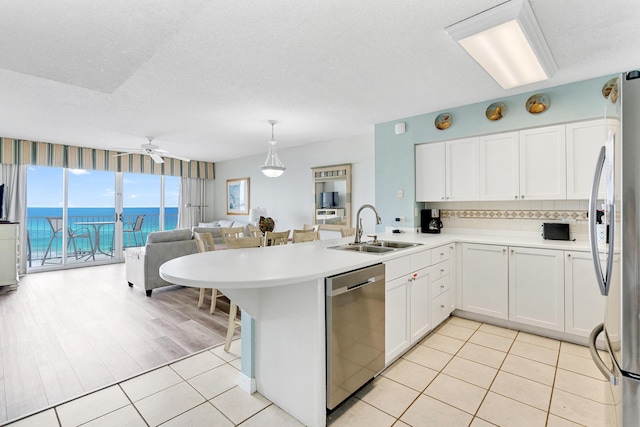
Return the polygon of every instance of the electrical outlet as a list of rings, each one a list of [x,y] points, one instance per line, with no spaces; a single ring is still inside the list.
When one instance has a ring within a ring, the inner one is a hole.
[[[403,217],[395,217],[394,220],[396,222],[405,222],[405,218]]]
[[[397,192],[397,196],[400,200],[401,199],[404,197],[404,191],[402,189],[398,189]]]

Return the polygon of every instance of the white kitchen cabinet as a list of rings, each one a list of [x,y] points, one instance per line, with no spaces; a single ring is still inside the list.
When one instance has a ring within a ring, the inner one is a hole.
[[[0,287],[5,286],[15,286],[18,284],[17,253],[18,231],[18,223],[9,223],[7,224],[0,224]]]
[[[444,142],[437,142],[428,144],[416,145],[415,152],[416,201],[441,201],[445,200],[445,146]]]
[[[506,246],[475,244],[464,243],[462,247],[462,309],[468,311],[508,320],[509,312],[509,290],[508,255]]]
[[[564,266],[563,251],[543,249],[518,247],[510,247],[509,252],[509,320],[564,332]]]
[[[566,125],[567,178],[567,199],[589,199],[596,163],[601,147],[605,145],[608,137],[608,129],[607,122],[603,119],[574,123],[570,123]],[[605,199],[604,184],[604,180],[602,179],[599,191],[598,198]]]
[[[565,332],[587,337],[596,325],[604,321],[606,297],[601,295],[597,281],[590,252],[565,251]],[[618,263],[619,259],[614,258],[614,263]],[[603,257],[601,262],[605,262]]]
[[[557,200],[566,198],[566,150],[565,125],[552,126],[519,131],[519,178],[520,199],[531,200]]]
[[[474,137],[445,142],[445,157],[446,161],[445,176],[445,199],[448,201],[467,201],[479,199],[479,163],[478,138]]]
[[[428,267],[431,261],[430,251],[427,250],[385,262],[386,291],[385,312],[385,363],[390,363],[426,334],[431,329],[430,306]]]
[[[520,192],[519,187],[519,140],[518,131],[479,137],[479,200],[508,200],[519,199]]]
[[[409,295],[410,341],[411,345],[423,337],[428,331],[432,329],[431,324],[430,309],[431,301],[429,291],[429,280],[428,269],[425,268],[413,273],[408,280]]]
[[[400,278],[386,282],[385,309],[385,361],[387,364],[406,350],[410,346],[409,337],[408,284],[406,278]]]

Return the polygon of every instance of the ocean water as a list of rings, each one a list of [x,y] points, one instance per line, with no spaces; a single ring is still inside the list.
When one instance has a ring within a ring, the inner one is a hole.
[[[51,240],[52,230],[47,217],[62,217],[63,213],[62,208],[54,207],[28,207],[27,212],[27,227],[33,258],[43,254]],[[159,230],[159,217],[160,209],[156,207],[140,207],[136,208],[123,208],[123,215],[124,229],[131,229],[138,215],[145,215],[142,227],[142,238],[144,242],[148,233]],[[76,225],[77,222],[100,221],[115,221],[115,208],[68,208],[68,214],[69,226],[72,230],[88,226]],[[110,248],[113,244],[113,225],[105,225],[100,229],[101,248]],[[178,215],[178,207],[165,208],[165,230],[171,230],[176,228]],[[125,233],[124,246],[131,246],[135,245],[132,233]],[[58,238],[54,250],[59,251],[61,244]],[[139,242],[141,237],[137,235]]]

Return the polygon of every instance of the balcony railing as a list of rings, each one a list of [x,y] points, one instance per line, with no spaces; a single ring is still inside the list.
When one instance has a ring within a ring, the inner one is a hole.
[[[68,263],[81,262],[113,258],[115,245],[114,236],[115,224],[113,215],[105,216],[68,216],[67,239],[67,246],[66,250]],[[62,263],[63,250],[62,245],[62,229],[54,234],[54,227],[47,217],[29,216],[27,220],[27,259],[29,267],[36,267]],[[149,233],[160,230],[160,218],[158,214],[145,214],[141,229],[137,232],[123,232],[123,247],[143,246]],[[175,229],[177,224],[177,214],[164,214],[165,230]],[[123,215],[123,230],[133,230],[137,215]]]

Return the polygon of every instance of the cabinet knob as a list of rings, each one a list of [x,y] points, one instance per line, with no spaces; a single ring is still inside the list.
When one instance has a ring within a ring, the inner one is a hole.
[[[444,269],[440,269],[440,272],[443,273],[444,273],[445,270]]]
[[[515,195],[514,198],[517,199],[518,199],[518,195]]]
[[[524,199],[526,197],[523,195],[521,195],[521,199]]]
[[[444,195],[442,198],[441,196],[441,200],[444,200],[445,199]]]
[[[441,289],[444,289],[446,287],[444,285],[440,285]]]
[[[567,254],[567,258],[571,258],[571,254]]]
[[[502,252],[505,253],[506,253],[506,249],[502,249]]]
[[[445,308],[444,304],[441,304],[440,307],[444,309]]]

